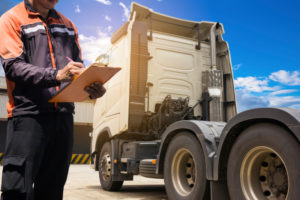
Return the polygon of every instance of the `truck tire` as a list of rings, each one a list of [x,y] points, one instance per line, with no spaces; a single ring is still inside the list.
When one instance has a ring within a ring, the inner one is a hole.
[[[186,132],[182,132],[175,136],[172,140],[168,147],[164,163],[164,180],[167,194],[169,199],[176,200],[198,200],[203,199],[205,192],[206,185],[205,166],[204,154],[201,146],[196,137],[190,133]]]
[[[121,188],[123,184],[123,181],[112,181],[111,170],[112,163],[111,150],[111,146],[110,142],[106,142],[102,147],[99,159],[99,175],[101,186],[104,190],[111,191],[119,191]]]
[[[299,188],[300,182],[300,169],[299,171],[300,161],[299,157],[300,153],[300,145],[290,132],[283,128],[269,123],[261,123],[248,128],[239,135],[230,153],[227,170],[227,180],[230,199],[235,200],[249,199],[266,200],[272,199],[273,200],[291,200],[300,198],[300,192]]]

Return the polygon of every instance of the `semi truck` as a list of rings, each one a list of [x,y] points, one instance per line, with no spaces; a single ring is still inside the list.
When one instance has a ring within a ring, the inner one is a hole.
[[[105,86],[107,90],[106,94],[95,102],[91,148],[93,160],[92,165],[99,173],[100,184],[104,190],[117,191],[121,189],[123,182],[132,180],[135,175],[164,179],[167,195],[170,200],[195,200],[203,199],[222,200],[226,199],[239,200],[293,200],[300,199],[300,110],[287,108],[259,108],[237,113],[231,58],[228,43],[223,39],[224,29],[222,23],[203,21],[197,22],[180,19],[158,13],[137,3],[132,3],[130,17],[111,37],[111,48],[107,53],[98,57],[97,61],[105,65],[117,66],[123,68]]]

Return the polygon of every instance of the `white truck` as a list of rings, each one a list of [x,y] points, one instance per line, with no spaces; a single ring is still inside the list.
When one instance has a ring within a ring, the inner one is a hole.
[[[300,198],[300,110],[284,108],[263,108],[250,110],[237,114],[232,68],[229,48],[227,42],[223,40],[224,29],[221,23],[203,21],[199,22],[183,20],[160,14],[133,2],[129,20],[113,34],[111,40],[112,46],[108,53],[99,57],[98,62],[123,68],[106,85],[107,93],[95,103],[91,151],[93,156],[93,166],[98,170],[102,189],[116,191],[122,187],[123,181],[132,180],[134,175],[164,179],[168,198],[172,200],[216,199],[249,200],[295,200]]]

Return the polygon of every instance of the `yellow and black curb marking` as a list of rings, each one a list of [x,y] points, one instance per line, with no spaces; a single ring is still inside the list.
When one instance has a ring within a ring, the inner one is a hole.
[[[90,154],[72,154],[71,163],[72,164],[90,164],[91,160],[91,158]],[[0,164],[2,164],[3,157],[3,153],[0,153]]]
[[[91,160],[91,158],[90,154],[72,154],[71,163],[72,164],[90,164]]]

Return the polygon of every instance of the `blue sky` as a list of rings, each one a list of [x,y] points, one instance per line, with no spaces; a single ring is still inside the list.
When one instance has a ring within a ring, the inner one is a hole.
[[[289,107],[300,108],[300,12],[298,12],[300,5],[299,1],[257,0],[248,1],[218,0],[213,1],[195,0],[180,1],[178,0],[136,0],[136,2],[151,8],[155,11],[168,15],[189,20],[198,21],[215,21],[223,23],[225,30],[224,39],[229,43],[234,71],[235,83],[239,111],[257,107]],[[97,56],[106,51],[109,46],[109,39],[112,33],[127,20],[129,14],[131,0],[60,0],[56,7],[56,9],[72,20],[78,28],[83,55],[86,64],[91,63]],[[19,0],[1,0],[0,7],[0,14],[21,1]]]

